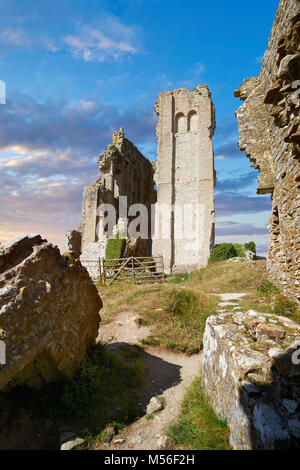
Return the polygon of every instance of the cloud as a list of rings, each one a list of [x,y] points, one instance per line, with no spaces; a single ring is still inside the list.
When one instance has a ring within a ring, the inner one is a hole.
[[[199,83],[200,79],[202,75],[206,69],[205,65],[201,62],[196,62],[198,63],[193,64],[191,68],[186,72],[185,77],[184,79],[178,82],[178,86],[181,87],[193,88],[197,86]]]
[[[55,23],[55,28],[49,27],[49,23],[45,24],[46,19],[48,15],[53,16],[53,11],[47,11],[47,4],[40,16],[36,10],[34,14],[26,14],[21,11],[19,21],[23,22],[22,26],[16,24],[17,20],[12,18],[9,21],[15,24],[4,28],[0,36],[1,42],[1,53],[7,52],[7,46],[18,48],[34,50],[46,50],[56,54],[59,51],[69,52],[74,59],[81,59],[87,62],[94,62],[115,61],[127,56],[131,56],[140,52],[142,48],[141,41],[141,29],[135,26],[129,26],[123,23],[115,16],[103,13],[100,18],[96,19],[90,23],[83,24],[80,28],[76,28],[77,20],[70,18],[64,23]],[[0,25],[3,24],[0,17]],[[0,14],[2,8],[0,5]]]
[[[27,95],[15,93],[7,100],[7,105],[0,107],[0,241],[4,241],[19,233],[36,231],[40,233],[51,241],[62,246],[63,235],[68,229],[76,227],[80,223],[82,192],[83,187],[92,183],[100,176],[97,166],[97,158],[107,145],[111,143],[112,132],[124,126],[126,136],[138,146],[143,145],[150,147],[155,141],[155,129],[156,119],[155,113],[134,103],[128,108],[123,109],[105,104],[96,99],[67,101],[66,100],[39,102]]]
[[[218,221],[216,225],[216,236],[220,237],[229,236],[233,237],[233,240],[237,236],[250,236],[248,237],[255,236],[267,236],[269,232],[268,233],[267,227],[258,227],[252,224],[239,223],[232,221]]]
[[[237,195],[234,193],[220,193],[216,195],[216,216],[226,216],[236,214],[250,214],[268,211],[271,212],[271,202],[269,196],[251,196]]]
[[[224,138],[233,140],[234,139],[238,136],[237,123],[235,116],[229,116],[227,117],[217,121],[217,126],[216,130],[215,137],[223,142],[224,142]]]
[[[190,72],[194,77],[199,77],[205,70],[205,65],[203,63],[199,62],[198,62],[194,64]]]
[[[218,160],[226,160],[240,158],[244,158],[245,156],[244,152],[241,152],[241,151],[238,146],[237,142],[229,142],[221,145],[216,148],[215,153],[216,151],[216,157],[214,157]]]
[[[172,89],[174,85],[172,81],[168,79],[167,75],[163,73],[160,73],[156,75],[152,83],[156,87],[161,91],[168,90]]]
[[[87,62],[103,62],[107,60],[117,60],[123,56],[137,54],[138,50],[135,44],[136,33],[134,27],[130,27],[123,24],[117,19],[109,16],[103,23],[102,28],[96,28],[89,26],[82,27],[79,34],[72,34],[64,36],[64,41],[74,58],[78,59],[82,59]]]
[[[73,152],[77,155],[85,154],[88,159],[92,155],[97,155],[111,140],[111,133],[123,126],[127,136],[136,142],[155,141],[155,127],[156,119],[154,111],[140,106],[134,103],[124,110],[117,106],[108,105],[96,99],[70,101],[50,99],[44,102],[38,102],[29,96],[19,93],[13,93],[7,100],[7,104],[0,107],[0,150],[6,151],[12,148],[26,148],[24,153],[39,150],[50,152]]]
[[[238,177],[234,178],[230,178],[224,179],[220,181],[217,181],[216,190],[218,192],[230,192],[236,190],[243,190],[249,186],[255,183],[257,179],[257,175],[255,171],[252,171],[245,174],[243,174]]]
[[[14,46],[26,46],[31,44],[31,42],[27,33],[23,28],[19,27],[9,27],[4,29],[1,35],[1,37],[2,41],[9,45]]]

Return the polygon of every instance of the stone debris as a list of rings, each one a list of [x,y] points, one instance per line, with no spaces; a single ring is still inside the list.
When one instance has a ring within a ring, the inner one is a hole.
[[[245,313],[239,312],[227,313],[209,317],[206,324],[204,338],[202,372],[204,388],[211,401],[213,407],[219,416],[227,419],[230,429],[230,443],[235,450],[254,449],[276,449],[293,448],[299,444],[295,440],[300,429],[299,424],[298,404],[300,403],[300,388],[297,384],[300,376],[300,360],[296,360],[300,354],[300,342],[299,325],[289,320],[286,327],[282,322],[283,317],[251,311]],[[269,322],[277,318],[277,324]],[[294,357],[298,350],[297,358]]]
[[[0,366],[0,390],[23,384],[32,387],[38,387],[45,383],[71,376],[85,356],[87,348],[95,343],[98,333],[100,318],[99,312],[102,306],[101,299],[86,270],[78,261],[70,265],[56,247],[44,240],[38,235],[22,235],[0,246],[0,322],[1,340],[6,344],[6,364]]]
[[[147,414],[152,414],[156,412],[160,411],[164,409],[164,407],[162,403],[157,397],[153,397],[150,401],[147,407]]]
[[[117,439],[113,441],[113,444],[122,444],[126,442],[126,439]]]
[[[168,442],[168,437],[166,436],[159,436],[159,438],[157,442],[157,448],[160,449],[164,449],[166,446]]]
[[[85,442],[83,438],[77,437],[75,437],[70,440],[66,442],[61,445],[60,450],[65,451],[69,451],[74,449]]]
[[[268,47],[263,59],[260,75],[246,80],[234,94],[246,102],[237,110],[240,149],[245,151],[255,169],[259,170],[259,185],[257,190],[259,194],[271,194],[272,202],[272,211],[269,228],[270,238],[267,266],[272,282],[277,285],[283,294],[300,302],[300,271],[299,267],[300,249],[300,201],[299,197],[300,183],[300,100],[300,51],[299,47],[300,39],[300,4],[299,0],[281,0],[271,34]]]
[[[214,245],[215,233],[215,219],[214,190],[216,179],[212,139],[215,131],[215,111],[210,92],[207,86],[198,85],[196,89],[190,91],[185,88],[160,93],[154,109],[160,118],[157,126],[158,148],[158,158],[156,166],[155,179],[157,186],[156,225],[156,236],[153,242],[153,255],[158,256],[163,255],[165,272],[189,272],[206,266],[209,256]],[[181,225],[182,219],[180,211],[184,211],[184,217],[190,217],[188,225],[191,232],[188,239],[175,235],[184,233]],[[170,209],[173,205],[177,206],[173,217]],[[194,213],[188,214],[187,204],[190,209],[192,204]],[[199,214],[201,205],[201,220],[197,220],[195,213]],[[166,206],[170,211],[163,211]],[[167,233],[163,233],[165,226]],[[163,219],[163,224],[158,223]],[[200,237],[198,231],[201,231]]]

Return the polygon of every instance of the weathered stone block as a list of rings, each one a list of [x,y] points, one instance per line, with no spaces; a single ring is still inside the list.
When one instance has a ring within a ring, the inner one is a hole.
[[[211,401],[213,407],[219,416],[227,419],[230,429],[230,443],[235,450],[295,448],[300,446],[297,436],[297,427],[295,423],[299,423],[300,383],[300,364],[299,355],[300,326],[287,318],[250,311],[246,313],[227,313],[209,317],[207,321],[204,337],[202,372],[204,388]],[[280,334],[274,335],[275,331]]]

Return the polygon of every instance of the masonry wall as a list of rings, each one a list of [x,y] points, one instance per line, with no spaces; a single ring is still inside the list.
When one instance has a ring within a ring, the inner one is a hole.
[[[96,259],[105,255],[106,238],[113,234],[113,227],[104,234],[99,233],[97,226],[103,224],[104,215],[97,210],[101,204],[110,204],[114,206],[116,213],[116,223],[120,217],[126,218],[126,214],[119,214],[119,200],[120,196],[127,197],[128,210],[133,204],[142,204],[147,208],[148,214],[148,231],[147,236],[144,241],[146,247],[147,255],[151,255],[152,244],[151,239],[151,205],[156,203],[156,191],[154,187],[154,170],[150,161],[144,157],[134,145],[129,140],[125,138],[123,129],[113,134],[112,144],[106,147],[106,151],[99,157],[98,166],[100,170],[100,178],[94,183],[84,189],[82,211],[82,220],[80,229],[82,233],[82,241],[81,246],[82,258],[91,258]],[[128,217],[129,221],[135,218],[135,214]]]
[[[215,128],[214,106],[211,100],[211,96],[207,87],[199,85],[195,90],[190,91],[184,88],[159,94],[155,109],[160,118],[157,126],[158,148],[158,157],[155,178],[157,184],[156,233],[153,242],[154,255],[163,255],[166,272],[189,271],[205,266],[214,243],[214,191],[215,181],[214,158],[212,139]],[[193,216],[188,218],[186,211],[182,214],[185,205],[193,205]],[[170,207],[176,207],[175,211],[171,213]],[[181,224],[182,218],[186,215],[187,219]],[[184,227],[183,232],[180,225]]]
[[[239,144],[250,159],[253,167],[259,170],[259,186],[257,190],[259,194],[271,193],[272,202],[272,213],[269,226],[270,240],[268,255],[268,268],[271,280],[279,287],[284,294],[300,302],[300,144],[300,122],[299,118],[300,92],[300,0],[281,0],[276,16],[270,38],[268,48],[264,56],[260,76],[245,80],[234,95],[246,101],[237,112],[240,137]]]

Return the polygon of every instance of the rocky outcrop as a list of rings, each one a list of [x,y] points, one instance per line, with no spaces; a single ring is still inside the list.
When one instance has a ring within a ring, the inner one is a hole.
[[[230,442],[234,450],[256,449],[300,448],[300,326],[287,318],[250,311],[246,313],[227,313],[209,317],[207,321],[204,337],[203,362],[203,382],[204,388],[211,401],[213,407],[219,416],[227,419],[230,429]]]
[[[79,261],[69,264],[56,247],[41,239],[39,235],[25,235],[16,238],[0,246],[0,339],[6,344],[6,364],[0,366],[0,390],[23,384],[34,387],[71,375],[83,359],[89,346],[94,344],[97,336],[100,320],[99,311],[102,306],[101,299],[86,270]]]
[[[245,80],[234,95],[246,101],[237,112],[240,139],[239,144],[250,159],[253,167],[259,170],[259,186],[257,190],[259,194],[271,193],[272,197],[272,214],[269,227],[270,237],[268,260],[268,268],[271,280],[279,287],[284,294],[300,302],[300,272],[299,268],[300,252],[300,200],[299,196],[300,182],[300,118],[299,114],[300,104],[300,0],[281,0],[270,37],[268,48],[264,56],[260,76]]]

